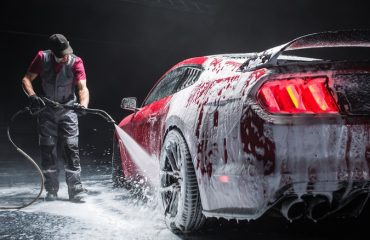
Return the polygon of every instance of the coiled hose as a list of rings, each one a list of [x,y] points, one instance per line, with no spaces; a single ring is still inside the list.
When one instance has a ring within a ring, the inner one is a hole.
[[[45,180],[42,171],[36,162],[31,157],[15,144],[11,137],[10,132],[10,127],[14,120],[17,116],[26,112],[30,113],[31,115],[35,115],[38,113],[33,113],[31,112],[29,106],[25,108],[20,110],[14,114],[11,118],[7,128],[7,135],[10,142],[19,153],[23,155],[26,159],[30,161],[37,170],[40,176],[40,182],[41,180],[40,186],[40,190],[38,194],[33,200],[28,203],[23,204],[19,206],[0,206],[0,209],[5,210],[15,210],[24,208],[32,204],[39,199],[43,191],[44,187],[44,182]]]

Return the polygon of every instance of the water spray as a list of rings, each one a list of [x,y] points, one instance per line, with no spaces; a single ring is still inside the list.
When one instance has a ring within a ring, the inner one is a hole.
[[[117,134],[122,141],[126,148],[126,149],[132,160],[143,174],[147,177],[152,186],[159,187],[159,172],[158,159],[154,156],[149,155],[132,137],[119,127],[120,126],[115,125]]]

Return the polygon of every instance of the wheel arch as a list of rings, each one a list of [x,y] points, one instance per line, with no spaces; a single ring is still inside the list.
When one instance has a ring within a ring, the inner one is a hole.
[[[196,165],[195,161],[196,149],[196,138],[192,134],[191,128],[187,127],[183,120],[176,116],[173,116],[166,121],[164,133],[161,145],[161,149],[168,133],[172,130],[177,130],[185,140],[186,143],[189,149],[190,154],[197,179],[198,188],[200,193],[200,198],[202,207],[204,208],[205,207],[203,198],[205,193],[204,188],[202,184],[199,184],[199,172]]]

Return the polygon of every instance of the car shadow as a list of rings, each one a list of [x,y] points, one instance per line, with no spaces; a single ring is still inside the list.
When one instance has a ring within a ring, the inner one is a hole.
[[[330,218],[316,222],[306,219],[299,220],[292,223],[282,218],[262,218],[257,220],[247,221],[229,221],[222,219],[218,220],[214,219],[207,220],[206,226],[199,232],[195,234],[184,235],[178,236],[182,239],[190,240],[207,239],[217,240],[218,239],[258,239],[262,240],[266,239],[284,239],[288,240],[293,239],[340,239],[358,237],[368,235],[369,229],[370,210],[368,206],[358,218],[344,219],[338,219]]]

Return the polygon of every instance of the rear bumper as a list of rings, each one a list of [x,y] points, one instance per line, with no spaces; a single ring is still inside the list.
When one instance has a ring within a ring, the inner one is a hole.
[[[369,180],[370,152],[370,126],[367,122],[351,123],[342,120],[341,122],[332,124],[321,123],[296,125],[271,125],[266,127],[271,128],[272,136],[272,141],[275,146],[275,166],[274,173],[281,176],[278,187],[280,188],[293,183],[297,183],[295,191],[298,194],[304,194],[308,192],[334,191],[338,189],[338,183],[343,182],[361,182]]]
[[[285,198],[293,195],[298,197],[317,196],[315,195],[325,196],[337,209],[343,206],[350,200],[356,198],[356,194],[367,194],[370,189],[370,120],[365,118],[351,120],[339,118],[306,120],[302,118],[287,122],[281,118],[276,122],[271,121],[267,123],[252,113],[251,121],[241,125],[242,144],[240,148],[244,150],[235,161],[228,161],[221,174],[216,173],[201,184],[207,185],[203,194],[208,196],[202,196],[206,216],[225,216],[229,218],[248,219],[256,219]],[[243,135],[242,131],[246,131],[248,135]]]

